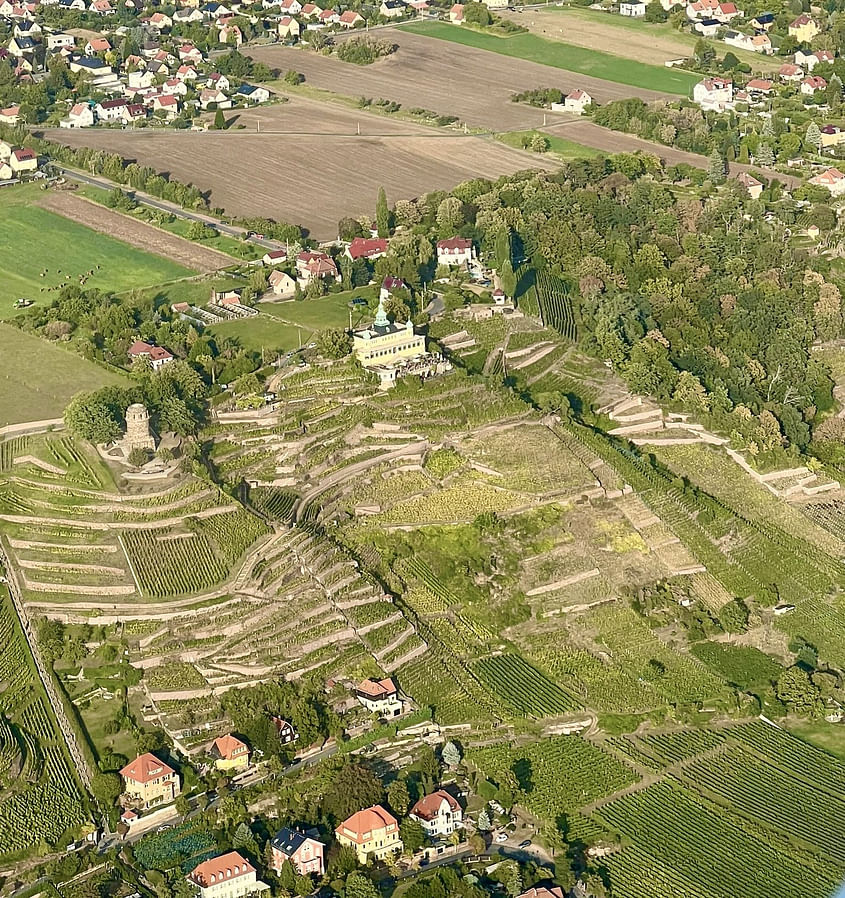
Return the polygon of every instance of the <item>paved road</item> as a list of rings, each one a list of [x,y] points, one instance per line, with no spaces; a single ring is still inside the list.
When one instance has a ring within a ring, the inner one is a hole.
[[[134,191],[101,176],[94,176],[54,163],[55,167],[68,177],[77,181],[107,190],[111,190],[117,187],[125,191],[139,203],[148,207],[171,214],[189,221],[200,222],[215,229],[221,234],[252,243],[267,250],[286,249],[285,244],[272,240],[253,236],[247,237],[247,229],[222,222],[206,214],[187,210],[173,203],[153,197],[140,191]]]

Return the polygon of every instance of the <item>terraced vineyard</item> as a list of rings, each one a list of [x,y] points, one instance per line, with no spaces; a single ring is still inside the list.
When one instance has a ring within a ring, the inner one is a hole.
[[[564,338],[574,341],[576,337],[576,324],[570,291],[566,284],[558,278],[544,270],[537,273],[537,294],[541,316],[544,325],[550,326],[560,333]]]
[[[543,820],[555,821],[561,813],[573,813],[577,808],[613,793],[635,782],[636,777],[629,768],[602,750],[577,736],[563,736],[520,747],[502,745],[474,750],[468,753],[468,760],[494,782],[500,782],[515,772],[523,795],[521,801],[530,812]]]
[[[564,714],[577,708],[579,703],[539,670],[518,655],[505,654],[479,660],[474,665],[475,672],[509,708],[522,716],[541,717]]]
[[[6,686],[0,697],[0,707],[3,715],[0,727],[0,856],[12,855],[33,848],[42,841],[48,845],[55,845],[63,834],[84,822],[87,816],[86,802],[56,722],[50,711],[16,615],[5,587],[0,587],[0,637],[3,641],[4,651],[0,660],[0,679]]]
[[[801,881],[804,892],[817,898],[830,895],[842,875],[809,853],[802,852],[777,837],[746,829],[745,823],[725,809],[700,799],[690,790],[667,783],[658,784],[605,805],[595,814],[603,824],[633,842],[636,851],[626,858],[627,849],[608,863],[614,893],[629,896],[642,896],[642,881],[650,881],[660,890],[648,893],[655,898],[669,898],[676,895],[761,898],[793,898],[795,882]],[[655,879],[651,869],[665,872]]]

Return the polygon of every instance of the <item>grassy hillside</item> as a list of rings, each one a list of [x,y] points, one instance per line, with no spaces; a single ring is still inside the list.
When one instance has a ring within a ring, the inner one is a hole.
[[[24,333],[9,325],[0,324],[0,357],[3,362],[0,372],[0,426],[61,416],[69,399],[79,391],[96,389],[107,384],[121,383],[122,377],[40,338]]]

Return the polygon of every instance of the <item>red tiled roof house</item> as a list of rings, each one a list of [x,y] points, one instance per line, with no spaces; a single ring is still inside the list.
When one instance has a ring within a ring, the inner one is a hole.
[[[129,803],[137,805],[144,809],[157,805],[173,801],[180,792],[180,783],[178,774],[171,767],[151,753],[145,753],[126,765],[120,772],[124,782],[124,795],[129,799]]]

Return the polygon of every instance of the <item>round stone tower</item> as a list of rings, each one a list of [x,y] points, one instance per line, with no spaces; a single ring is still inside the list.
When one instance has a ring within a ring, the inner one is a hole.
[[[126,434],[124,442],[129,451],[136,448],[155,450],[156,446],[154,438],[150,431],[149,418],[149,412],[142,403],[133,403],[128,407],[125,415],[126,423]]]

